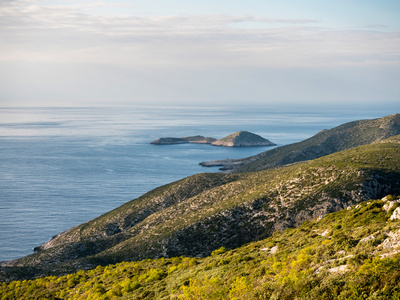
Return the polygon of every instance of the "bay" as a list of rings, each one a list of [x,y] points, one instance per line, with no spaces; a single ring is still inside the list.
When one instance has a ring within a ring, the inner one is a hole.
[[[293,109],[278,110],[265,107],[252,108],[200,107],[140,107],[49,107],[23,108],[3,107],[0,111],[0,261],[18,258],[32,253],[32,249],[47,241],[56,234],[107,212],[157,187],[200,172],[218,172],[218,168],[204,168],[198,165],[203,161],[231,158],[244,158],[273,148],[271,147],[233,148],[213,147],[208,145],[190,144],[160,146],[149,144],[153,140],[162,137],[179,137],[201,135],[219,138],[240,130],[247,130],[267,138],[279,146],[300,141],[310,137],[323,129],[328,129],[353,120],[382,117],[395,112],[374,110],[353,112],[345,111],[305,110],[301,111]]]

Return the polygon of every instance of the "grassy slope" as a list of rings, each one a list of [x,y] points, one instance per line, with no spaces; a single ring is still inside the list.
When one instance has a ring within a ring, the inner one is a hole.
[[[276,232],[270,237],[257,242],[253,242],[233,250],[219,249],[206,258],[177,257],[168,259],[146,260],[138,262],[126,262],[60,277],[48,277],[35,280],[4,283],[0,285],[0,294],[3,299],[35,299],[43,298],[84,299],[362,299],[396,299],[400,294],[400,221],[389,219],[399,205],[392,196],[387,202],[380,200],[365,202],[326,216],[320,220],[315,219],[304,223],[299,228]]]
[[[364,200],[368,197],[379,197],[386,193],[400,193],[400,135],[387,141],[345,151],[311,161],[287,167],[252,173],[227,175],[221,174],[199,174],[157,189],[111,212],[75,228],[60,236],[61,242],[46,250],[16,261],[14,265],[33,266],[41,266],[45,264],[54,272],[70,272],[75,268],[90,268],[100,264],[105,264],[127,260],[185,255],[207,255],[213,250],[223,246],[233,248],[248,242],[265,238],[275,231],[299,225],[306,219],[310,219]],[[135,221],[138,215],[145,215],[141,221]]]
[[[375,142],[400,134],[400,116],[398,113],[378,119],[355,121],[344,124],[329,130],[324,130],[312,137],[301,142],[283,146],[259,154],[248,158],[239,160],[241,165],[234,171],[243,172],[256,171],[292,163],[318,158],[332,153]]]

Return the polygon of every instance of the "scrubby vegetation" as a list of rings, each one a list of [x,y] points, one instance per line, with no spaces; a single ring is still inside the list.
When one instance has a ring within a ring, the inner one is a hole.
[[[250,173],[232,174],[198,174],[156,189],[104,215],[61,234],[41,247],[41,252],[1,265],[0,276],[1,280],[29,279],[40,276],[61,275],[75,272],[80,269],[92,269],[99,265],[105,266],[125,261],[138,261],[149,258],[188,256],[207,256],[220,247],[231,249],[268,237],[275,231],[282,231],[287,228],[300,226],[303,222],[369,199],[384,197],[387,193],[400,194],[400,135],[389,140],[340,152],[314,160],[274,169]],[[339,230],[343,224],[337,224],[334,230]]]
[[[39,252],[23,258],[0,264],[0,299],[268,299],[400,299],[400,198],[395,195],[400,195],[400,135],[381,140],[386,135],[400,129],[400,115],[393,115],[378,120],[354,122],[342,125],[328,133],[324,131],[300,145],[290,145],[272,154],[279,167],[255,172],[228,174],[198,174],[158,188],[100,217],[70,229],[38,248]],[[327,154],[322,148],[332,152],[374,140],[378,142],[307,161],[292,163],[312,157],[316,151],[322,156]],[[265,168],[272,156],[261,156],[255,167]],[[346,139],[338,140],[346,132]]]
[[[233,167],[234,171],[245,172],[262,170],[286,164],[295,163],[301,161],[310,160],[337,152],[373,143],[400,134],[400,114],[394,114],[382,118],[370,120],[362,120],[346,123],[329,130],[323,130],[312,137],[301,142],[287,145],[264,152],[248,158],[236,160],[236,164]]]
[[[59,277],[54,276],[31,280],[7,282],[0,285],[1,299],[400,299],[400,220],[392,217],[399,206],[400,198],[390,195],[381,200],[364,202],[320,218],[305,222],[298,228],[275,232],[271,237],[233,249],[220,248],[212,252],[210,256],[204,258],[186,257],[165,258],[135,262],[126,262],[110,265]]]

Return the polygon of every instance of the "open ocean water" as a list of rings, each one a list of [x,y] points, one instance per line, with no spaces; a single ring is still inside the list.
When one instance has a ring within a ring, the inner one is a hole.
[[[33,253],[33,248],[45,242],[58,233],[103,214],[157,187],[200,172],[217,172],[218,168],[203,168],[197,164],[203,161],[230,158],[244,158],[273,148],[270,147],[240,148],[226,148],[195,144],[159,146],[149,144],[155,139],[168,136],[177,137],[201,135],[219,138],[240,130],[246,130],[260,135],[281,146],[308,138],[323,129],[329,129],[349,121],[382,117],[396,112],[314,112],[284,111],[261,109],[165,107],[101,107],[97,108],[0,108],[0,261],[13,259]]]

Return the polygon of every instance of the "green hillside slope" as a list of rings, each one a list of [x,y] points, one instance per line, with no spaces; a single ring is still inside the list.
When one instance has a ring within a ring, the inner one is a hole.
[[[400,134],[400,116],[398,113],[378,119],[354,121],[339,126],[329,130],[324,130],[312,137],[301,142],[287,145],[272,149],[251,157],[243,159],[219,161],[215,163],[211,162],[206,162],[200,164],[204,166],[223,166],[222,170],[230,170],[230,172],[245,172],[262,170],[278,166],[310,160],[337,152],[372,143]]]
[[[94,269],[90,271],[81,271],[64,277],[48,277],[35,280],[10,282],[0,284],[1,299],[200,299],[260,299],[398,299],[400,295],[400,199],[388,195],[382,200],[364,202],[327,215],[323,218],[304,222],[299,228],[286,230],[282,232],[276,231],[271,237],[231,250],[221,248],[204,258],[177,257],[168,259],[146,260],[138,262],[127,262]]]
[[[303,222],[369,199],[379,198],[389,193],[400,194],[400,135],[381,142],[337,153],[314,160],[290,166],[252,173],[232,174],[199,174],[159,188],[100,217],[71,229],[58,235],[48,243],[41,246],[38,253],[2,264],[5,278],[12,275],[7,271],[18,272],[7,267],[34,268],[17,275],[26,277],[62,273],[130,260],[140,260],[148,258],[171,257],[183,255],[192,256],[206,256],[219,247],[234,248],[249,242],[266,238],[276,231],[299,225]]]

